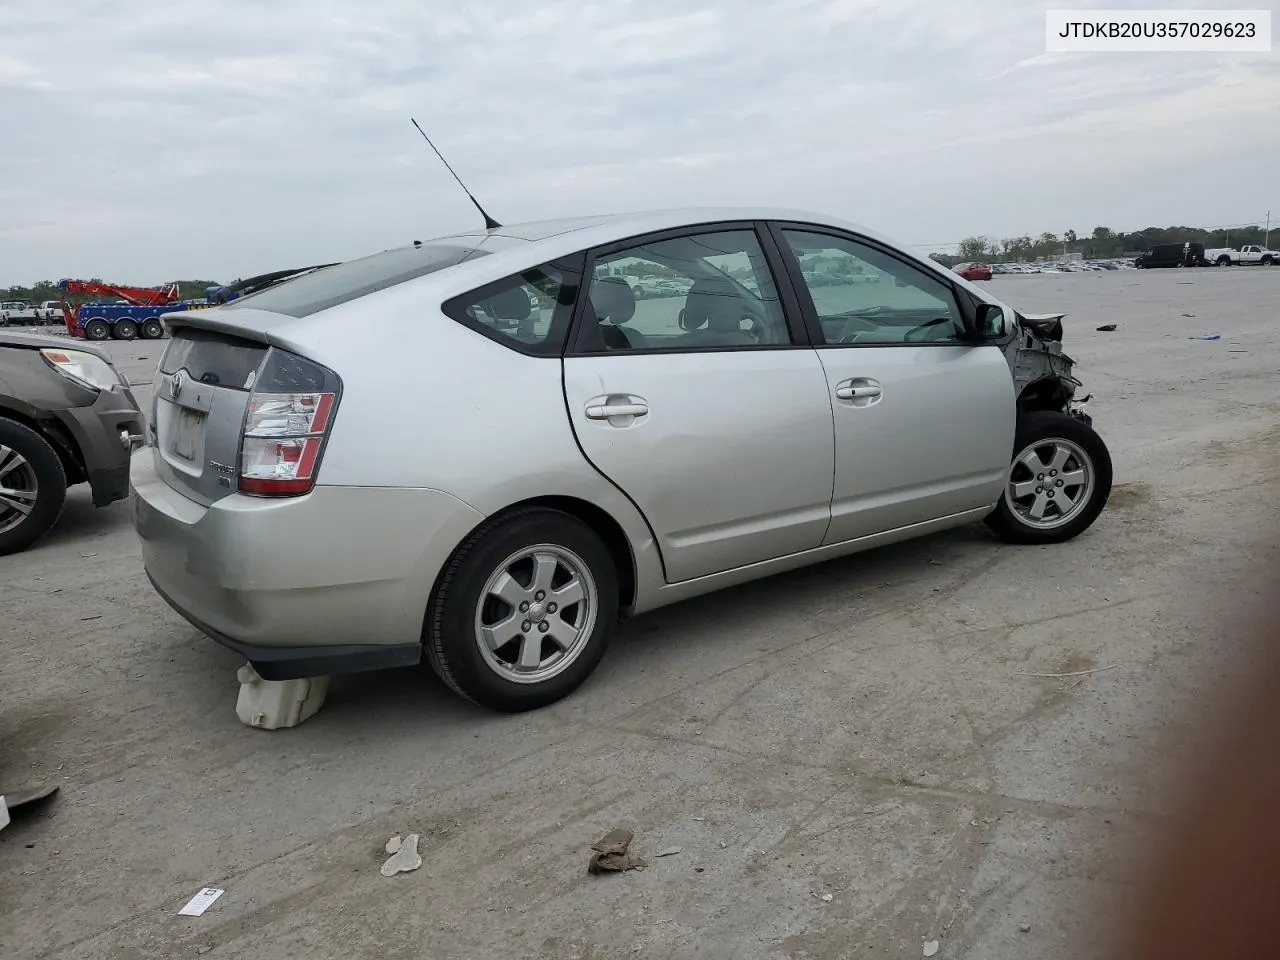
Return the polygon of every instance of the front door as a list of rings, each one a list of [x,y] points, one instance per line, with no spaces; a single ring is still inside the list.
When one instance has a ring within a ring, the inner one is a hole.
[[[833,407],[836,443],[836,465],[831,524],[825,542],[838,543],[995,505],[1001,495],[1012,455],[1016,415],[1016,396],[1012,375],[999,346],[968,343],[956,291],[945,279],[868,241],[823,228],[784,227],[776,231],[783,256],[799,279],[799,292],[824,370]]]
[[[563,365],[567,411],[588,460],[637,504],[657,537],[669,583],[683,581],[820,546],[829,523],[834,461],[832,410],[822,366],[814,350],[800,345],[799,317],[786,315],[754,226],[740,225],[671,234],[603,249],[595,258],[584,316]]]

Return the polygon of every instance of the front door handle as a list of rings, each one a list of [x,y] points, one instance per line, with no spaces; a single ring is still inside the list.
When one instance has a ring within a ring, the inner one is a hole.
[[[585,414],[588,419],[610,421],[616,418],[632,418],[646,415],[648,411],[647,403],[641,398],[627,395],[613,395],[591,399],[585,409]]]

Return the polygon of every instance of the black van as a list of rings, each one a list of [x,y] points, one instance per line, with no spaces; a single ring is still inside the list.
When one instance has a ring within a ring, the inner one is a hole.
[[[1139,268],[1177,267],[1207,266],[1204,244],[1195,242],[1185,242],[1155,245],[1150,249],[1135,258],[1134,265]]]

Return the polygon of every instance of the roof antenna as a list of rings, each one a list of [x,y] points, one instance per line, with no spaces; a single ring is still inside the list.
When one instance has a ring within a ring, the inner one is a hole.
[[[486,229],[491,230],[501,228],[500,224],[489,215],[467,188],[460,178],[423,130],[415,119],[411,117],[411,122],[448,170],[464,191],[472,203],[481,214],[485,221]]]

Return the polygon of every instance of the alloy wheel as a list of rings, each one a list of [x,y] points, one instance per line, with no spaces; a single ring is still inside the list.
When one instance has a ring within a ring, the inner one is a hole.
[[[566,670],[585,649],[595,625],[599,605],[597,586],[586,563],[575,553],[561,546],[543,543],[523,548],[507,557],[488,578],[481,591],[474,622],[475,639],[485,663],[498,675],[512,682],[530,684],[546,681]]]
[[[1030,443],[1014,459],[1005,495],[1009,508],[1027,526],[1044,530],[1054,529],[1068,523],[1086,507],[1093,493],[1095,482],[1094,466],[1088,454],[1077,443],[1064,439],[1047,438]]]
[[[0,443],[0,534],[15,528],[29,516],[38,499],[39,485],[34,468],[19,452]]]

